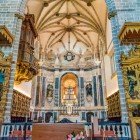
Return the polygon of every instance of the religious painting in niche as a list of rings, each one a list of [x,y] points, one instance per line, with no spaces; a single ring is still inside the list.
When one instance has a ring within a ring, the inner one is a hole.
[[[35,100],[35,106],[38,106],[39,104],[40,92],[40,87],[41,89],[40,85],[41,77],[39,75],[37,78],[37,83],[38,83],[36,91],[36,100],[35,98],[36,102]]]
[[[53,85],[49,84],[48,84],[47,89],[47,99],[49,103],[51,103],[53,98]]]
[[[92,96],[92,85],[90,83],[86,85],[86,95],[89,96],[89,95]]]
[[[89,82],[86,86],[86,93],[87,101],[90,102],[92,101],[92,86]]]
[[[140,99],[139,84],[138,79],[140,79],[139,75],[137,78],[136,71],[132,70],[128,70],[127,72],[127,76],[129,84],[129,94],[132,100],[133,99]]]

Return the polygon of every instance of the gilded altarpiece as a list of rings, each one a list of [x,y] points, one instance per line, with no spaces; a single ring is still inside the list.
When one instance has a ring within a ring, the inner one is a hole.
[[[0,123],[2,123],[4,119],[4,115],[6,107],[7,97],[9,82],[10,74],[11,66],[12,56],[10,55],[6,57],[4,57],[4,53],[0,51]]]
[[[130,122],[132,131],[133,139],[136,140],[138,139],[138,135],[140,120],[140,46],[136,47],[131,50],[130,51],[128,55],[122,54],[121,57],[121,64],[122,68],[123,76],[125,91],[127,105],[128,109],[129,121]]]

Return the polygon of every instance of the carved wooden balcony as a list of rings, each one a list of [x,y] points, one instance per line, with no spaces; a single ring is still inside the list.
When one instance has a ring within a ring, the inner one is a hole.
[[[34,41],[37,36],[37,33],[34,24],[34,15],[30,14],[26,14],[28,15],[25,15],[25,19],[22,24],[21,34],[20,38],[20,42],[18,56],[17,66],[16,71],[15,80],[15,84],[19,84],[23,81],[28,81],[32,79],[35,75],[37,75],[39,67],[38,61],[34,56]]]
[[[140,22],[126,22],[123,26],[119,34],[119,37],[121,44],[126,45],[132,44],[133,45],[140,45]]]
[[[4,26],[0,26],[0,45],[5,45],[14,43],[13,42],[14,38],[7,28],[5,27],[7,26],[2,25]]]
[[[19,84],[23,81],[30,81],[34,76],[38,74],[38,71],[39,67],[38,60],[34,57],[35,56],[25,51],[23,51],[23,55],[19,56],[17,64],[15,79],[15,84]]]

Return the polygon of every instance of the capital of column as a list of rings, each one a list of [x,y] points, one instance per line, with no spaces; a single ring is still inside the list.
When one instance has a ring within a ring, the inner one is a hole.
[[[80,68],[79,77],[84,77],[84,71],[85,70],[81,69]]]
[[[117,11],[115,9],[114,11],[110,11],[108,14],[108,18],[110,21],[111,18],[116,16],[117,15]]]
[[[17,17],[19,19],[24,20],[25,17],[23,17],[25,16],[20,13],[15,13],[15,17]]]

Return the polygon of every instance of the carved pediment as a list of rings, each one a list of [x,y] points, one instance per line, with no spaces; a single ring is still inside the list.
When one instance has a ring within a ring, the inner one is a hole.
[[[140,43],[140,22],[126,22],[123,26],[119,34],[119,37],[121,44],[128,45],[128,44],[139,45]]]
[[[14,39],[14,38],[8,29],[3,25],[4,26],[0,26],[0,44],[12,44]]]

